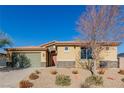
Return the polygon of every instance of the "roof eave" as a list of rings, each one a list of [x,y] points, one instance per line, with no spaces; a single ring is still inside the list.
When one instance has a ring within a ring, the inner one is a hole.
[[[48,49],[44,48],[7,48],[3,50],[10,51],[46,51]]]

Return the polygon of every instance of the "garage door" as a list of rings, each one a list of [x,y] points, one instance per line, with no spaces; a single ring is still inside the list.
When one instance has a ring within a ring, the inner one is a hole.
[[[25,53],[26,56],[30,59],[31,67],[40,67],[41,65],[41,53]]]

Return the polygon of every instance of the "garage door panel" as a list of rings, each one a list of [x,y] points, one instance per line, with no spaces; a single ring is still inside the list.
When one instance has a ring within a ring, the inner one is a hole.
[[[41,53],[25,53],[26,56],[30,59],[31,67],[40,67],[41,66],[40,62],[41,64]]]

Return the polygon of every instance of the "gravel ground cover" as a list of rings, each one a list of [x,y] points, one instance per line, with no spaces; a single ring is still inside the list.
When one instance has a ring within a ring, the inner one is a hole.
[[[51,68],[38,69],[36,69],[42,73],[39,74],[39,78],[35,80],[30,80],[28,77],[28,76],[24,79],[27,79],[31,81],[34,85],[33,87],[36,88],[79,88],[81,87],[81,83],[84,82],[87,77],[91,75],[91,73],[89,71],[80,69],[81,68],[53,68],[55,67]],[[112,69],[106,69],[106,71],[104,75],[100,75],[102,76],[104,81],[104,85],[99,87],[103,88],[123,88],[124,86],[124,82],[121,81],[122,78],[124,78],[124,75],[122,75],[118,74],[119,69],[114,69],[110,68]],[[56,75],[59,74],[69,75],[71,79],[71,85],[69,86],[57,86],[55,83]],[[55,71],[55,69],[58,73],[55,75],[51,74],[51,71]],[[73,71],[76,70],[78,71],[78,74],[72,74],[72,70]],[[96,86],[91,86],[94,87],[96,88]]]

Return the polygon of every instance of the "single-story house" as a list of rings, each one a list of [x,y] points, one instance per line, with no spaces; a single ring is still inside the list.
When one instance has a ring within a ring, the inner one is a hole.
[[[88,59],[90,52],[87,48],[87,44],[84,40],[84,42],[74,41],[55,41],[51,42],[48,43],[44,44],[43,44],[39,46],[23,47],[9,48],[5,49],[10,57],[10,61],[8,62],[12,62],[11,59],[11,54],[17,52],[25,54],[29,59],[30,59],[32,67],[48,67],[52,66],[61,67],[79,67],[79,60],[81,60],[81,62],[86,61]],[[101,62],[105,62],[107,63],[107,67],[118,67],[117,50],[117,46],[121,43],[117,42],[111,42],[107,43],[107,44],[103,42],[103,46],[104,48],[101,52],[100,57],[101,55]]]
[[[118,53],[118,57],[119,67],[120,69],[124,69],[124,53],[120,53],[119,55]]]

